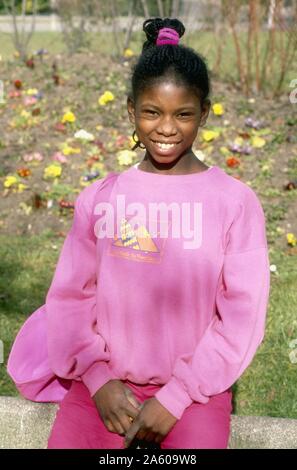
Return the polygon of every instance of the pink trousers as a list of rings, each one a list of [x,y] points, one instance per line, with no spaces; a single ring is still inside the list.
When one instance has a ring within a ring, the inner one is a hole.
[[[81,382],[73,381],[71,388],[60,404],[51,432],[48,442],[48,449],[124,449],[124,437],[107,430],[85,385]],[[207,405],[194,402],[186,409],[181,417],[160,444],[161,449],[222,449],[227,448],[230,430],[230,417],[232,409],[232,394],[230,390],[211,397]],[[160,387],[159,385],[138,385],[128,381],[122,381],[131,390],[140,402],[152,397]]]

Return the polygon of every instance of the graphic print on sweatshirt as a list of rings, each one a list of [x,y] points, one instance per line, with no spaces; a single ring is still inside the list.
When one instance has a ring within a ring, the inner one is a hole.
[[[121,220],[120,224],[119,237],[116,233],[110,241],[109,250],[109,255],[121,257],[136,261],[155,263],[159,263],[161,262],[167,237],[165,238],[160,236],[161,227],[165,230],[169,230],[171,222],[170,221],[163,223],[159,220],[151,220],[150,223],[160,224],[158,225],[159,230],[156,237],[153,237],[146,226],[142,223],[140,218],[136,224],[133,216],[134,223],[130,225],[131,216],[128,220],[127,216]]]

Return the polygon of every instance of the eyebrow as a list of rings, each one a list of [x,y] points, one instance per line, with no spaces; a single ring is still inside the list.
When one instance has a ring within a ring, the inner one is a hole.
[[[177,111],[181,111],[186,109],[189,110],[197,110],[195,109],[197,108],[192,105],[185,105],[175,110]],[[159,110],[160,108],[157,106],[150,103],[143,103],[141,106],[141,108],[148,107],[152,107]]]

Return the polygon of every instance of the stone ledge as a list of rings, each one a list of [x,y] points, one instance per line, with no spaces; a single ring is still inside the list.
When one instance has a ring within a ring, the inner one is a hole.
[[[12,449],[23,448],[46,448],[48,437],[58,406],[54,404],[48,404],[36,403],[17,397],[0,397],[0,448]],[[229,446],[230,449],[248,448],[265,449],[297,449],[297,420],[291,419],[263,417],[243,416],[232,415],[232,431]]]

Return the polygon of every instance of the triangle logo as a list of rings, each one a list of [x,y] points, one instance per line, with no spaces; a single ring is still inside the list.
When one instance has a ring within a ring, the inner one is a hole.
[[[141,251],[158,253],[159,251],[151,236],[144,225],[139,226],[138,228],[134,230],[131,225],[126,219],[122,219],[120,229],[120,238],[115,235],[113,244],[111,245],[115,246],[128,248]]]

